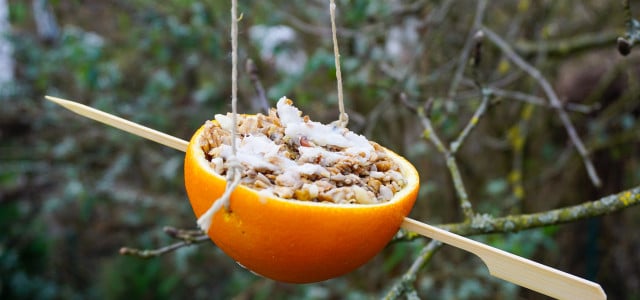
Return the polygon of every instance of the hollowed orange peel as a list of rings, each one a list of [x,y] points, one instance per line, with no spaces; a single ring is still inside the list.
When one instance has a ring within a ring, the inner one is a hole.
[[[419,186],[418,173],[409,162],[391,151],[385,149],[399,166],[407,184],[391,201],[379,204],[336,204],[289,200],[264,194],[242,185],[238,186],[231,195],[229,211],[221,209],[214,216],[208,235],[223,251],[245,267],[261,275],[284,282],[305,283],[325,280],[345,274],[364,264],[380,252],[399,229],[400,225],[411,210],[416,198]],[[186,152],[184,171],[186,189],[195,214],[199,219],[225,191],[226,180],[211,169],[199,142],[203,126],[192,137]]]
[[[380,251],[400,227],[440,241],[475,254],[483,260],[492,275],[552,297],[560,299],[606,299],[606,295],[598,284],[509,253],[406,217],[414,203],[418,187],[418,174],[410,163],[396,154],[387,150],[400,166],[408,183],[389,203],[370,205],[343,205],[312,203],[286,200],[271,196],[265,196],[240,184],[231,196],[230,209],[217,211],[208,234],[217,245],[238,262],[256,273],[278,280],[298,283],[319,281],[344,274],[365,263]],[[81,115],[173,148],[185,152],[185,183],[194,212],[199,218],[222,193],[226,184],[225,179],[210,171],[195,138],[201,134],[202,128],[197,131],[191,139],[191,143],[78,103],[46,95],[45,98]]]

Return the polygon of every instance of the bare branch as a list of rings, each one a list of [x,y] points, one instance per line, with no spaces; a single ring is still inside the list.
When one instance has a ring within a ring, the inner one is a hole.
[[[178,229],[171,227],[165,227],[164,232],[168,235],[182,241],[155,249],[142,249],[123,247],[118,252],[123,255],[135,256],[141,258],[151,258],[160,256],[171,252],[183,247],[198,244],[210,240],[208,236],[201,230],[190,230]]]
[[[524,147],[527,136],[529,125],[535,106],[532,104],[526,104],[521,109],[519,121],[510,128],[507,132],[507,137],[513,153],[512,162],[512,167],[507,177],[512,189],[512,196],[514,200],[511,210],[512,213],[521,213],[521,204],[525,196],[524,183],[523,184]]]
[[[198,229],[180,229],[173,227],[169,226],[164,226],[163,231],[169,236],[176,239],[186,240],[190,240],[205,235],[203,231]]]
[[[247,59],[245,67],[247,72],[256,92],[258,102],[255,106],[261,110],[266,114],[270,113],[269,112],[269,105],[267,97],[264,89],[259,77],[257,67],[252,59]]]
[[[458,65],[450,85],[448,93],[448,99],[451,100],[455,98],[456,92],[463,77],[464,70],[466,69],[469,56],[473,46],[476,41],[475,37],[479,28],[481,27],[483,18],[486,10],[487,2],[486,0],[482,0],[477,2],[476,11],[475,17],[464,46],[460,54],[458,61]]]
[[[520,41],[515,43],[514,48],[521,56],[528,56],[543,53],[548,56],[554,57],[558,57],[570,55],[574,55],[589,50],[602,47],[610,47],[615,41],[619,33],[612,31],[607,31],[603,32],[591,33],[574,36],[562,40],[544,41]]]
[[[468,221],[472,219],[474,214],[471,203],[468,196],[456,161],[454,153],[445,146],[433,128],[428,112],[430,109],[433,99],[428,100],[426,108],[413,106],[406,98],[406,96],[403,92],[400,97],[403,104],[407,105],[411,109],[417,113],[420,121],[424,128],[423,137],[433,143],[441,154],[443,155],[450,172],[451,177],[453,181],[454,187],[459,199],[461,208],[465,217],[465,220]],[[459,138],[458,144],[462,144],[463,138]],[[469,123],[473,123],[473,120]]]
[[[438,227],[457,234],[466,236],[484,234],[514,232],[547,226],[556,225],[573,222],[584,219],[596,217],[616,212],[640,204],[640,185],[628,190],[601,198],[597,200],[585,202],[581,204],[538,213],[513,215],[503,217],[493,218],[483,214],[483,222],[463,222],[438,225]],[[404,235],[404,239],[409,240],[417,238],[418,235]]]
[[[537,81],[545,93],[551,105],[556,111],[568,134],[573,144],[576,148],[582,158],[584,164],[590,179],[595,187],[600,187],[602,183],[589,157],[589,155],[582,141],[578,135],[568,115],[564,109],[560,100],[548,81],[541,75],[540,71],[528,63],[521,57],[498,35],[488,28],[483,26],[483,30],[487,36],[506,56],[510,60],[530,76]]]
[[[491,91],[487,89],[482,89],[482,98],[481,103],[478,107],[469,121],[465,127],[460,133],[456,139],[450,144],[450,150],[452,154],[456,153],[473,128],[475,128],[479,121],[486,111],[489,101],[491,97]]]
[[[544,98],[522,92],[505,90],[496,88],[491,88],[491,93],[496,96],[507,98],[515,100],[548,108],[552,108],[551,106]],[[568,102],[570,103],[563,103],[563,108],[568,111],[582,113],[587,114],[599,109],[600,109],[600,104],[598,103],[591,105],[587,105]]]
[[[412,284],[415,282],[418,272],[424,268],[431,260],[434,255],[441,247],[442,243],[436,240],[431,240],[427,245],[423,247],[419,255],[413,262],[410,268],[405,273],[390,289],[383,299],[397,299],[404,295],[409,294],[415,290]]]
[[[623,0],[623,9],[625,17],[625,24],[627,28],[626,32],[625,37],[618,37],[617,41],[617,45],[619,53],[624,56],[628,55],[631,51],[632,47],[640,40],[640,22],[633,18],[630,6],[630,0]]]
[[[632,20],[633,20],[631,11],[630,6],[630,1],[628,0],[624,0],[622,1],[623,5],[623,9],[625,17],[625,23],[629,29],[630,27],[631,29]]]

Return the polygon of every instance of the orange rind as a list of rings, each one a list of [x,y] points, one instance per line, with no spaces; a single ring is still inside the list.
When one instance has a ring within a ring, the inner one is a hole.
[[[348,273],[364,264],[381,251],[397,232],[404,218],[410,213],[416,198],[419,186],[419,176],[415,168],[404,158],[385,148],[385,152],[398,164],[406,184],[390,201],[376,204],[345,204],[323,203],[285,199],[242,185],[237,186],[231,195],[229,209],[221,209],[213,215],[211,225],[207,233],[213,242],[228,255],[246,268],[260,275],[279,281],[294,283],[306,283],[322,281]],[[226,179],[212,169],[201,146],[204,125],[192,137],[186,152],[184,171],[186,190],[195,215],[199,219],[225,191]]]

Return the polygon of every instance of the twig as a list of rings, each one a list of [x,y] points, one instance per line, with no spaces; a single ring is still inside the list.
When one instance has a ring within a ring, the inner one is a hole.
[[[625,25],[629,28],[627,29],[631,29],[633,20],[631,11],[630,6],[630,0],[623,0],[622,2],[623,6],[623,10],[625,19]]]
[[[427,245],[423,247],[419,255],[413,262],[410,268],[405,273],[390,289],[384,298],[385,300],[396,299],[415,290],[412,284],[416,279],[418,272],[424,268],[431,260],[437,251],[441,248],[442,243],[436,240],[431,240]]]
[[[544,98],[522,92],[505,90],[496,88],[491,88],[491,93],[496,96],[507,98],[515,100],[548,108],[553,108]],[[577,112],[587,114],[599,109],[600,109],[600,105],[597,103],[593,105],[587,105],[569,102],[567,103],[563,103],[563,108],[568,111]]]
[[[523,171],[524,147],[527,135],[529,125],[535,106],[528,103],[521,109],[519,121],[508,130],[507,135],[508,140],[513,152],[512,167],[508,176],[508,180],[512,188],[512,195],[514,199],[513,207],[511,210],[512,213],[520,213],[521,205],[525,195],[523,180]]]
[[[423,136],[435,145],[439,152],[443,154],[453,182],[455,190],[459,199],[461,208],[465,217],[465,221],[470,221],[474,215],[473,209],[455,158],[455,155],[473,128],[475,128],[479,121],[486,111],[489,101],[491,93],[486,89],[482,89],[482,101],[465,127],[460,133],[456,139],[452,142],[448,148],[444,145],[434,129],[428,113],[428,109],[417,108],[409,103],[404,93],[400,95],[401,101],[408,107],[416,112],[424,129]]]
[[[459,197],[460,205],[466,220],[472,219],[474,215],[473,209],[467,193],[455,158],[452,154],[446,157],[446,163],[453,181],[455,189]]]
[[[204,232],[200,230],[188,230],[178,229],[171,227],[165,227],[164,232],[168,235],[182,241],[155,249],[139,249],[126,247],[122,247],[119,251],[121,255],[135,256],[141,258],[151,258],[163,255],[184,247],[204,242],[210,240],[208,236],[204,234]]]
[[[437,227],[460,235],[466,236],[497,233],[514,232],[553,225],[574,222],[579,220],[601,216],[619,211],[640,204],[640,186],[638,186],[619,193],[607,196],[594,201],[589,201],[576,205],[538,213],[513,215],[504,217],[494,218],[484,216],[484,224],[464,222],[437,225]],[[419,235],[407,235],[403,238],[407,240],[415,239]]]
[[[484,88],[486,89],[482,89],[482,99],[480,104],[474,113],[472,117],[465,127],[460,133],[456,139],[450,144],[450,150],[451,154],[455,154],[458,150],[471,131],[471,130],[475,128],[479,121],[486,111],[489,101],[491,97],[491,90]]]
[[[421,123],[424,128],[423,135],[424,138],[430,141],[435,145],[437,150],[445,156],[448,156],[449,154],[448,150],[435,131],[432,125],[430,118],[428,117],[430,108],[433,101],[432,97],[427,103],[426,107],[413,108],[418,116]],[[401,98],[403,103],[407,104],[408,102],[404,93],[401,96]]]
[[[300,19],[297,15],[281,10],[279,10],[278,13],[282,14],[284,20],[288,23],[293,27],[302,32],[307,34],[319,36],[323,38],[331,36],[331,30],[325,27],[314,24],[307,23],[307,22]],[[368,31],[367,28],[359,28],[359,30],[353,30],[346,28],[342,27],[340,28],[341,36],[352,37],[362,34]],[[372,25],[375,27],[382,27],[379,25]]]
[[[627,28],[626,34],[626,38],[618,38],[618,49],[621,54],[626,56],[630,53],[631,49],[639,39],[640,35],[639,31],[640,27],[640,23],[633,18],[630,6],[630,0],[623,0],[623,9],[625,17],[625,24]]]
[[[640,39],[640,22],[632,17],[631,9],[629,0],[623,0],[623,9],[625,17],[625,24],[627,28],[626,32],[625,37],[618,37],[617,44],[618,50],[621,55],[625,56],[629,54],[632,48]]]
[[[473,46],[476,41],[475,37],[479,28],[480,28],[486,10],[487,2],[486,0],[482,0],[477,2],[476,11],[473,23],[469,32],[463,48],[460,54],[458,61],[458,65],[453,77],[451,84],[448,91],[448,100],[452,100],[455,96],[460,83],[462,81],[464,70],[466,69],[469,56]]]
[[[181,229],[169,226],[165,226],[163,229],[164,233],[173,238],[180,239],[189,239],[194,237],[198,237],[204,235],[204,231],[197,229]]]
[[[368,36],[372,35],[381,36],[385,34],[385,29],[392,23],[409,15],[417,13],[429,2],[421,0],[413,3],[406,7],[397,9],[392,9],[385,18],[372,20],[372,23],[359,26],[355,29],[348,28],[343,26],[336,27],[341,36],[350,38],[364,35]],[[331,30],[319,25],[309,23],[301,19],[297,15],[278,9],[277,13],[281,15],[285,21],[298,30],[311,35],[319,36],[323,38],[331,36]],[[454,1],[452,0],[446,0],[438,7],[431,7],[428,16],[419,23],[421,27],[432,25],[437,25],[443,22]]]
[[[435,144],[436,148],[444,157],[452,179],[456,193],[457,193],[462,211],[465,217],[465,221],[470,221],[474,215],[473,209],[464,185],[454,154],[450,149],[445,146],[437,134],[434,129],[428,113],[431,104],[433,100],[431,98],[426,108],[417,107],[409,103],[404,93],[400,95],[400,101],[416,112],[420,121],[424,128],[423,134],[424,138]],[[458,140],[458,144],[462,144],[465,136]],[[474,123],[472,119],[469,123]],[[470,126],[476,126],[474,124]]]
[[[481,79],[479,75],[479,69],[482,59],[482,53],[483,53],[482,49],[484,37],[484,33],[480,30],[477,30],[473,37],[473,48],[471,54],[471,61],[472,69],[474,77],[474,80],[478,86],[482,86],[483,84]]]
[[[257,107],[265,113],[268,114],[269,110],[269,105],[267,97],[264,89],[259,77],[258,72],[257,66],[255,64],[252,59],[248,59],[245,66],[247,72],[256,92],[258,100]]]
[[[581,52],[601,47],[607,47],[612,45],[618,35],[617,32],[609,31],[593,33],[591,33],[569,37],[561,40],[545,41],[520,41],[515,43],[514,48],[519,54],[526,57],[539,53],[543,53],[547,56],[552,57],[559,57],[569,55],[575,55]]]
[[[490,40],[516,65],[538,82],[549,100],[551,106],[555,109],[569,136],[573,144],[576,148],[582,158],[584,164],[590,179],[595,187],[600,187],[602,183],[589,157],[589,155],[582,141],[578,135],[568,115],[564,109],[560,100],[548,81],[541,75],[540,71],[529,64],[523,59],[499,36],[488,28],[483,25],[482,29]]]

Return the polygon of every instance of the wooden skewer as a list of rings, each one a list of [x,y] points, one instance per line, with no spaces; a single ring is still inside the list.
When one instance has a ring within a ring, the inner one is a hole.
[[[606,299],[606,294],[598,284],[573,275],[521,257],[438,228],[406,217],[400,227],[464,250],[479,256],[487,266],[490,273],[494,276],[552,297],[560,299]],[[177,138],[121,118],[95,109],[79,103],[45,95],[45,98],[81,115],[153,141],[166,146],[185,152],[188,145],[187,141]]]
[[[487,267],[491,275],[530,289],[557,299],[606,299],[606,295],[599,284],[524,258],[470,239],[406,217],[401,226],[403,228],[467,251],[480,257]]]
[[[102,123],[122,130],[155,142],[175,149],[180,151],[185,152],[188,146],[188,142],[170,135],[161,132],[138,124],[122,118],[104,112],[79,103],[51,96],[45,96],[46,99],[62,106],[78,114]]]

